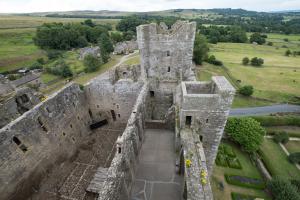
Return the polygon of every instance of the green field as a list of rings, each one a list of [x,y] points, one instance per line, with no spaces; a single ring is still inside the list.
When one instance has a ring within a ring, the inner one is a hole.
[[[234,169],[226,167],[222,167],[215,165],[214,168],[213,174],[211,178],[211,184],[214,195],[214,199],[219,200],[231,200],[231,192],[236,192],[244,194],[254,195],[254,196],[266,198],[268,197],[264,191],[255,189],[246,188],[228,184],[225,180],[224,176],[225,172],[227,174],[238,175],[261,179],[262,178],[258,170],[255,165],[251,162],[249,157],[246,153],[242,152],[238,146],[230,142],[221,142],[231,146],[236,154],[243,168],[244,169]],[[221,182],[224,186],[224,189],[222,190],[219,185]]]
[[[268,36],[267,41],[273,42],[273,46],[263,45],[257,45],[246,43],[226,43],[210,44],[210,53],[223,62],[225,67],[214,66],[206,63],[199,67],[198,74],[198,80],[209,80],[214,75],[223,75],[237,88],[244,85],[253,85],[255,89],[253,96],[255,98],[242,98],[237,95],[232,107],[261,106],[281,102],[300,103],[298,98],[300,95],[300,56],[285,56],[285,51],[289,49],[292,51],[300,51],[300,35],[267,34]],[[248,58],[258,57],[263,58],[265,63],[262,67],[243,66],[241,62],[244,57],[250,57]],[[284,44],[287,48],[282,48]],[[287,38],[288,42],[283,40]]]
[[[12,70],[24,67],[29,65],[33,62],[38,58],[44,55],[40,49],[34,45],[32,38],[35,32],[35,29],[0,29],[0,72]]]
[[[64,23],[81,22],[85,20],[85,18],[54,18],[50,17],[30,16],[22,16],[4,15],[0,15],[0,29],[6,29],[27,28],[34,28],[43,24],[44,23],[51,23],[53,22]],[[120,19],[93,19],[93,21],[97,24],[108,24],[106,23],[112,24],[114,28]]]
[[[86,19],[80,18],[60,18],[38,17],[20,16],[0,15],[0,73],[2,72],[9,71],[29,66],[34,62],[35,62],[37,58],[45,56],[43,51],[34,45],[33,39],[32,39],[35,33],[36,27],[42,25],[43,23],[56,22],[68,23],[69,22],[81,22]],[[120,19],[94,19],[93,21],[97,24],[105,24],[109,23],[113,25],[113,29]],[[77,62],[75,60],[71,61],[73,55],[68,55],[70,64],[74,65],[74,70],[78,71],[82,70],[82,66]]]
[[[288,160],[288,158],[280,146],[271,139],[265,139],[261,147],[262,155],[263,160],[269,172],[270,172],[272,176],[278,176],[286,178],[295,179],[300,179],[300,170],[297,169],[295,165],[290,163]]]

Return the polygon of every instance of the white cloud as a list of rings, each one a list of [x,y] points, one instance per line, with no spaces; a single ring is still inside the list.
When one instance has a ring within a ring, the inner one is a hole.
[[[4,13],[15,12],[35,12],[56,11],[79,10],[104,10],[139,11],[153,11],[170,9],[175,8],[194,8],[203,9],[212,8],[242,8],[250,10],[267,11],[275,10],[300,9],[300,0],[251,0],[253,1],[245,0],[234,1],[230,0],[0,0],[0,12]]]

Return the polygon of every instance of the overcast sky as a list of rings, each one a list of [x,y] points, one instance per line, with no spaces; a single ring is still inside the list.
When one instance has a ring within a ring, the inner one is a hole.
[[[241,8],[249,10],[262,11],[296,10],[300,10],[300,0],[0,0],[0,13],[34,12],[57,11],[84,10],[106,10],[129,11],[153,11],[177,8],[196,8],[200,9],[217,8]]]

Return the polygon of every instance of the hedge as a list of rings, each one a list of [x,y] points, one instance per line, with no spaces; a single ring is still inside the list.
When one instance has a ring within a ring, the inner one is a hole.
[[[298,132],[291,132],[285,131],[288,135],[290,137],[296,137],[300,138],[300,133]],[[282,131],[278,131],[270,130],[272,131],[268,131],[267,134],[268,135],[273,136],[280,133]]]
[[[226,174],[224,175],[227,182],[228,183],[230,184],[239,186],[247,188],[261,189],[265,189],[266,186],[264,181],[260,179],[252,178],[251,177],[239,176],[240,177],[242,178],[256,180],[261,182],[259,183],[257,183],[243,182],[232,178],[235,176],[237,177],[238,175],[232,175]]]
[[[232,200],[255,200],[257,198],[259,197],[257,197],[248,195],[236,193],[234,192],[231,193]]]
[[[295,126],[300,126],[300,116],[290,115],[286,115],[284,116],[251,116],[251,117],[260,122],[262,126],[282,126],[286,125]]]
[[[230,168],[241,169],[242,169],[242,166],[239,160],[236,158],[227,157],[227,163]]]

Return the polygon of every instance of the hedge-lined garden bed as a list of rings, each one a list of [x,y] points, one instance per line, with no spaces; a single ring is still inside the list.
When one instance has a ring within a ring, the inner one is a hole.
[[[216,164],[219,166],[232,168],[237,169],[242,169],[242,166],[240,162],[237,157],[237,156],[231,146],[225,144],[221,144],[219,147],[219,148],[216,160]]]
[[[258,179],[249,177],[234,175],[225,174],[225,178],[228,183],[230,184],[239,186],[249,188],[259,189],[263,189],[267,186],[265,186],[265,182],[261,179]]]
[[[300,116],[296,115],[285,115],[281,116],[250,116],[259,122],[263,126],[300,126]]]
[[[232,200],[252,200],[259,199],[259,198],[267,200],[268,199],[260,197],[248,195],[238,193],[232,192],[231,194]]]
[[[262,159],[266,167],[272,176],[273,177],[279,176],[280,177],[291,179],[300,179],[300,175],[299,171],[294,164],[293,164],[289,161],[287,156],[278,144],[273,141],[273,139],[265,139],[259,151],[258,152]]]

